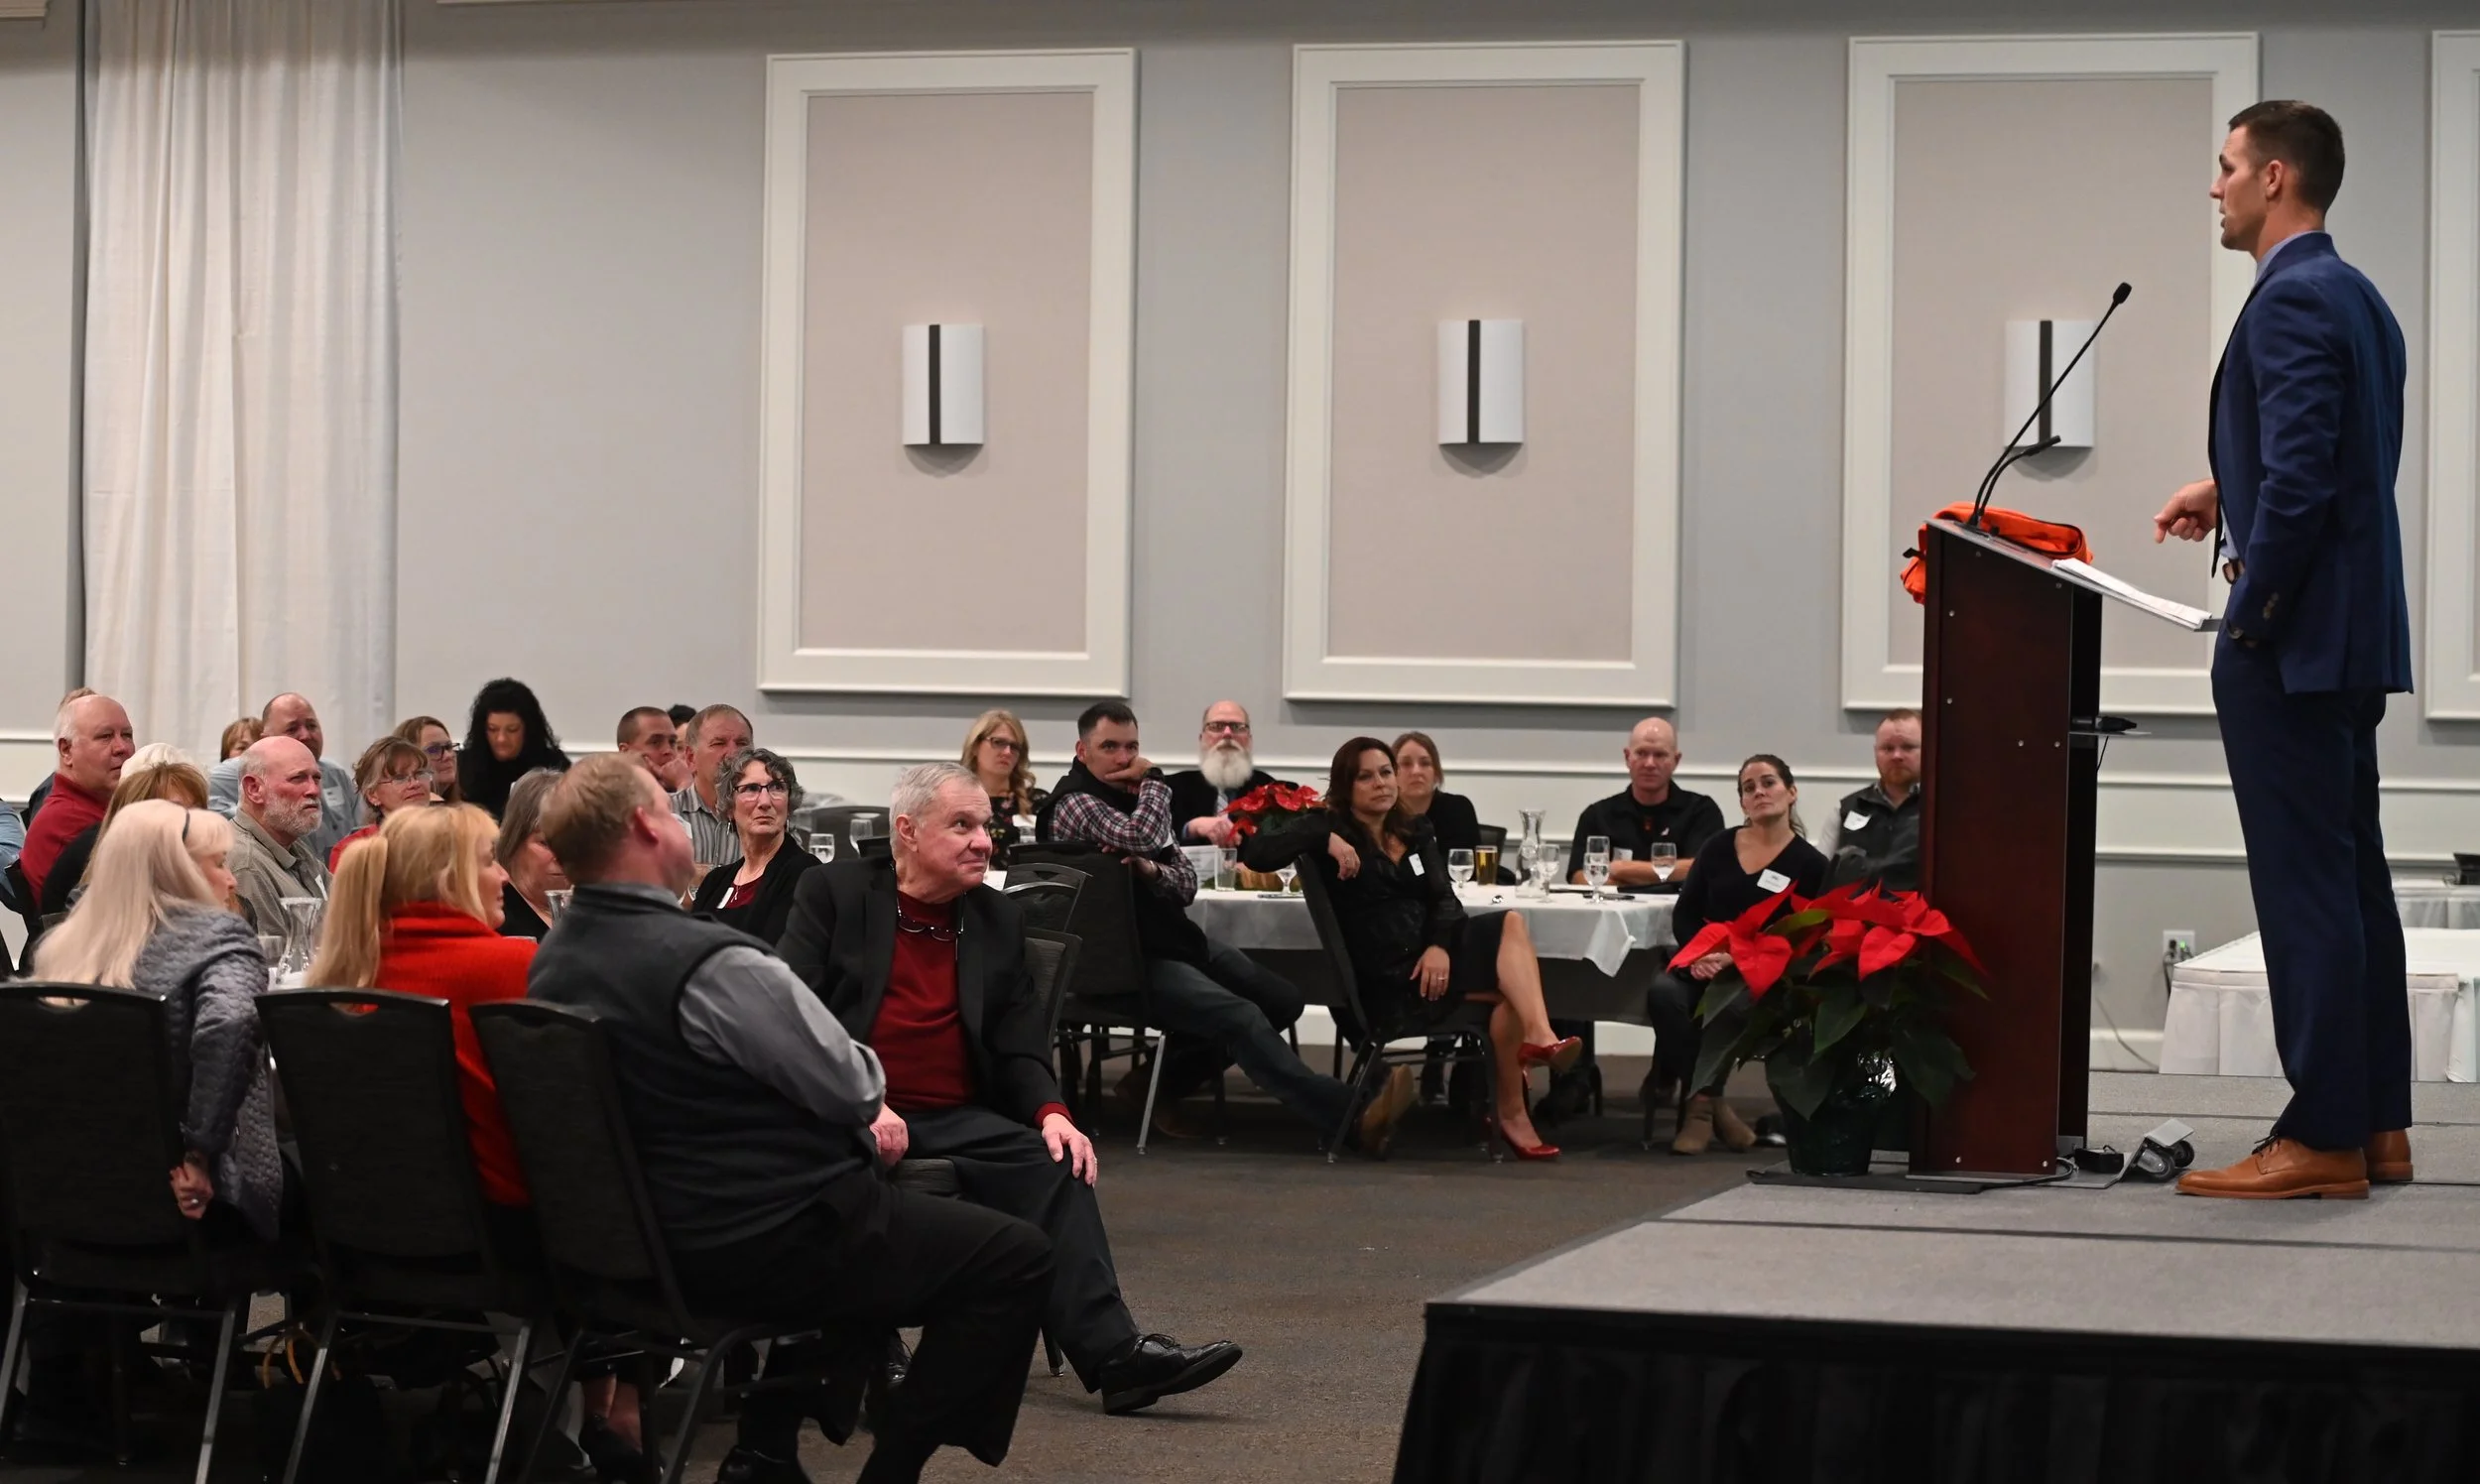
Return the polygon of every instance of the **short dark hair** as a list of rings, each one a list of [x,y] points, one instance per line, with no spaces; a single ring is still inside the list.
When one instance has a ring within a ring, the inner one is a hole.
[[[616,743],[624,747],[634,744],[644,733],[652,722],[670,720],[668,713],[658,706],[636,706],[625,712],[618,722]]]
[[[2295,174],[2300,197],[2321,214],[2331,207],[2344,178],[2345,154],[2342,132],[2330,114],[2311,104],[2294,100],[2265,100],[2242,110],[2228,121],[2232,129],[2244,129],[2259,160],[2281,160]]]
[[[1138,723],[1135,713],[1126,703],[1116,700],[1102,700],[1089,705],[1077,718],[1077,736],[1080,741],[1088,737],[1097,726],[1105,721],[1135,727]]]
[[[696,714],[696,708],[681,703],[675,703],[665,712],[676,728],[685,727]]]

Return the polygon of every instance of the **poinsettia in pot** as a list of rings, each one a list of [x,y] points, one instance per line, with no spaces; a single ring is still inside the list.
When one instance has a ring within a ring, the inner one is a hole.
[[[1274,828],[1323,807],[1319,794],[1309,787],[1272,782],[1253,789],[1234,800],[1225,812],[1234,825],[1234,845],[1263,828]],[[1239,870],[1240,885],[1253,890],[1273,890],[1284,885],[1280,874]]]
[[[1731,965],[1710,980],[1695,1013],[1705,1031],[1694,1087],[1711,1087],[1750,1059],[1765,1062],[1769,1086],[1786,1113],[1791,1167],[1802,1175],[1865,1175],[1877,1121],[1901,1084],[1934,1107],[1973,1072],[1941,1023],[1942,1010],[1954,992],[1983,995],[1984,969],[1964,936],[1918,893],[1885,893],[1856,883],[1806,901],[1786,890],[1729,921],[1710,923],[1675,954],[1671,965],[1677,972],[1709,953],[1727,952]]]

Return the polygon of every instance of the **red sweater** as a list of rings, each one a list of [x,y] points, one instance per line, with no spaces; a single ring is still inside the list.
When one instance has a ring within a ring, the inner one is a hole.
[[[927,905],[899,891],[899,923],[888,987],[867,1042],[879,1057],[886,1078],[886,1104],[900,1114],[961,1106],[976,1101],[976,1088],[965,1031],[960,1019],[954,939],[930,932],[905,930],[904,924],[926,924],[943,931],[953,925],[953,903]],[[1039,1129],[1053,1111],[1067,1116],[1065,1106],[1053,1102],[1036,1111],[1033,1125]]]
[[[431,902],[408,905],[393,915],[384,928],[377,988],[443,999],[450,1002],[462,1099],[482,1191],[487,1200],[504,1205],[528,1205],[530,1198],[489,1067],[467,1013],[474,1004],[523,999],[536,943],[531,939],[502,937],[481,922],[444,903]]]
[[[84,792],[63,775],[56,774],[51,792],[29,825],[19,860],[36,902],[42,901],[45,879],[62,851],[78,835],[101,822],[109,801]]]

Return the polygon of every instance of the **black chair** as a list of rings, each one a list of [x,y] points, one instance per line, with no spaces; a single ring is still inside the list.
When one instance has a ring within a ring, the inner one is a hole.
[[[25,931],[24,960],[30,973],[35,943],[45,930],[45,925],[35,891],[24,870],[22,861],[11,861],[4,872],[7,904],[19,917]]]
[[[1060,932],[1067,931],[1076,900],[1088,880],[1086,872],[1049,860],[1023,860],[1009,872],[1005,894],[1020,910],[1027,925]]]
[[[1086,876],[1069,913],[1067,927],[1081,946],[1057,1019],[1054,1044],[1060,1057],[1062,1092],[1076,1084],[1082,1056],[1086,1097],[1100,1101],[1102,1063],[1115,1056],[1134,1057],[1150,1049],[1151,1074],[1135,1147],[1142,1155],[1148,1147],[1169,1034],[1152,1021],[1149,979],[1137,930],[1133,892],[1138,889],[1124,859],[1087,847],[1049,844],[1020,848],[1008,874],[1011,887],[1021,876],[1039,881],[1045,868],[1062,866]],[[1225,1094],[1222,1078],[1213,1080],[1216,1143],[1223,1141]],[[1110,1033],[1116,1029],[1133,1032],[1125,1049],[1114,1049]]]
[[[682,1296],[640,1171],[602,1029],[590,1013],[535,1001],[505,1001],[473,1007],[469,1015],[489,1060],[530,1190],[556,1300],[576,1327],[549,1395],[563,1397],[588,1341],[624,1342],[638,1352],[640,1397],[650,1402],[658,1390],[653,1357],[700,1362],[661,1484],[678,1484],[707,1402],[718,1394],[742,1394],[771,1382],[716,1384],[725,1356],[760,1340],[816,1336],[820,1327],[691,1310]],[[524,1455],[528,1471],[553,1420],[548,1408]],[[650,1461],[661,1455],[649,1421],[646,1452]]]
[[[1448,1063],[1478,1061],[1487,1069],[1493,1055],[1487,1030],[1493,1004],[1468,1004],[1457,1007],[1442,1021],[1427,1021],[1414,1030],[1373,1019],[1362,997],[1357,977],[1321,868],[1323,849],[1303,853],[1298,863],[1298,874],[1318,939],[1343,997],[1349,1019],[1336,1017],[1337,1034],[1352,1041],[1354,1058],[1347,1082],[1352,1092],[1344,1118],[1326,1147],[1329,1164],[1337,1160],[1350,1121],[1368,1097],[1380,1069],[1395,1064],[1416,1064],[1434,1056]],[[1389,1043],[1410,1036],[1426,1038],[1422,1046],[1391,1051]],[[1454,1037],[1456,1048],[1440,1052],[1428,1043],[1431,1039]]]
[[[538,1259],[500,1249],[487,1223],[462,1104],[450,1007],[447,1001],[372,990],[303,989],[269,993],[257,1001],[260,1021],[275,1053],[302,1158],[304,1185],[329,1298],[284,1482],[290,1484],[298,1470],[340,1321],[496,1335],[489,1322],[372,1311],[377,1308],[480,1310],[518,1318],[484,1484],[499,1478],[515,1404],[541,1322],[549,1313],[549,1290]]]
[[[133,990],[17,980],[0,986],[0,1150],[17,1280],[0,1367],[0,1433],[4,1433],[29,1309],[37,1306],[140,1316],[155,1324],[174,1318],[215,1319],[217,1328],[211,1357],[194,1344],[167,1341],[144,1345],[141,1353],[212,1361],[196,1477],[203,1484],[210,1474],[230,1362],[252,1296],[284,1289],[303,1275],[296,1253],[257,1241],[209,1242],[205,1223],[181,1216],[167,1176],[186,1154],[180,1128],[188,1077],[173,1064],[159,998]]]

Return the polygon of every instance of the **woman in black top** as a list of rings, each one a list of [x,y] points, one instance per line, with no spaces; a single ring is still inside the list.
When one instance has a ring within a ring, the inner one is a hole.
[[[729,785],[722,791],[741,849],[741,858],[710,870],[694,894],[691,910],[774,944],[786,928],[799,876],[819,863],[789,836],[789,816],[802,797],[792,765],[768,749],[746,748],[727,758],[718,773]]]
[[[564,773],[570,766],[535,694],[521,681],[504,678],[484,684],[471,705],[468,733],[457,756],[457,776],[464,802],[475,804],[498,819],[505,807],[510,788],[528,773],[543,768]]]
[[[550,770],[541,770],[518,780],[508,793],[493,853],[509,879],[502,889],[504,914],[499,934],[540,940],[548,933],[555,912],[551,893],[572,889],[559,863],[543,839],[541,821],[545,800],[561,775]]]
[[[1480,827],[1474,807],[1467,798],[1442,790],[1443,771],[1436,745],[1427,734],[1414,730],[1399,737],[1394,746],[1400,802],[1408,815],[1427,819],[1442,850],[1475,849],[1480,845]]]
[[[1332,760],[1325,808],[1245,839],[1241,859],[1254,870],[1276,870],[1309,854],[1323,879],[1352,960],[1363,1006],[1391,1037],[1415,1036],[1465,1000],[1496,1000],[1489,1027],[1495,1051],[1496,1128],[1521,1159],[1549,1159],[1558,1151],[1540,1142],[1529,1119],[1526,1073],[1536,1063],[1563,1071],[1582,1052],[1580,1040],[1554,1038],[1544,1007],[1540,970],[1526,922],[1519,913],[1494,913],[1469,919],[1455,895],[1439,842],[1427,822],[1403,811],[1391,748],[1376,738],[1355,737]],[[1411,1096],[1410,1068],[1401,1068],[1386,1095],[1408,1102]]]
[[[1700,850],[1677,899],[1673,925],[1677,940],[1684,943],[1712,923],[1732,919],[1788,889],[1807,898],[1822,893],[1829,862],[1805,837],[1796,809],[1798,793],[1791,768],[1778,757],[1757,754],[1741,766],[1737,790],[1747,823],[1714,837]],[[1712,978],[1732,965],[1726,951],[1707,954],[1680,971],[1661,973],[1649,992],[1649,1015],[1657,1035],[1656,1063],[1645,1094],[1659,1100],[1662,1082],[1683,1083],[1694,1075],[1703,1030],[1728,1040],[1744,1022],[1744,1012],[1718,1019],[1711,1028],[1699,1028],[1694,1012]],[[1723,1096],[1721,1082],[1696,1090],[1683,1109],[1672,1151],[1683,1155],[1701,1154],[1718,1134],[1733,1151],[1752,1148],[1757,1138]]]
[[[984,711],[968,732],[959,761],[975,773],[990,801],[992,815],[988,826],[993,842],[992,869],[1004,869],[1014,846],[1033,843],[1030,836],[1021,836],[1014,820],[1037,815],[1050,795],[1035,783],[1026,731],[1021,721],[1006,708]]]

